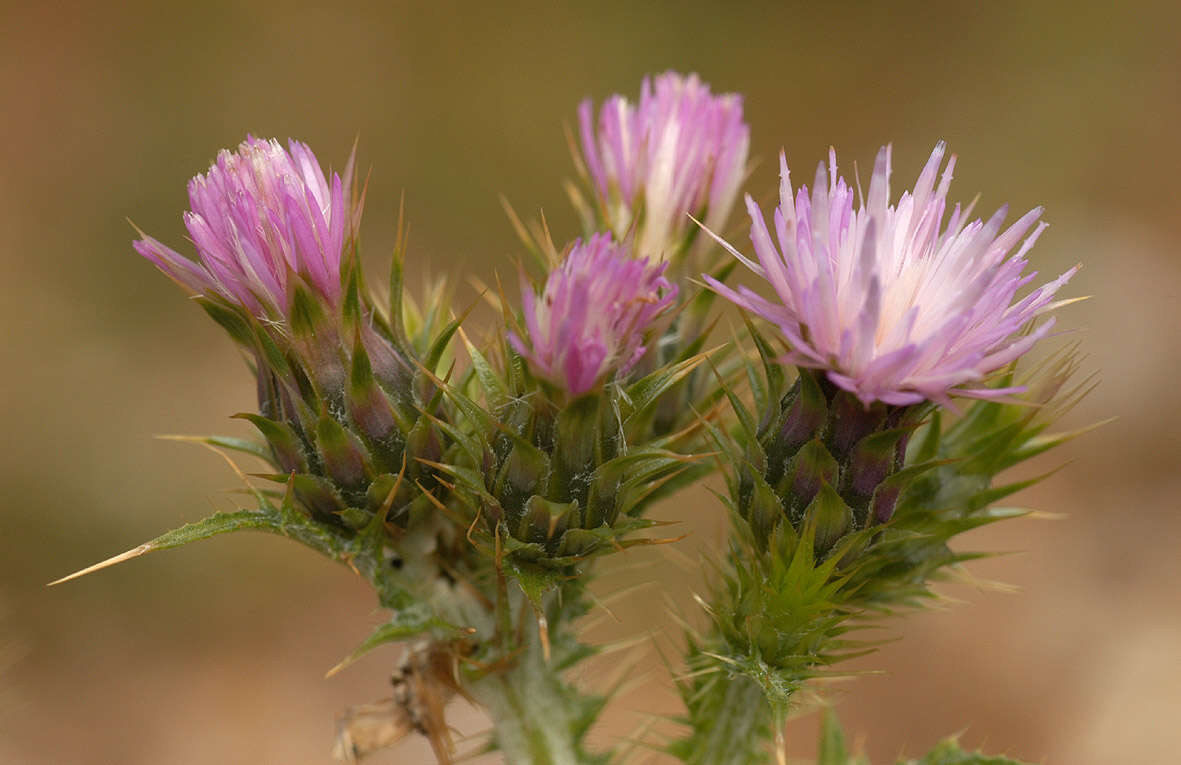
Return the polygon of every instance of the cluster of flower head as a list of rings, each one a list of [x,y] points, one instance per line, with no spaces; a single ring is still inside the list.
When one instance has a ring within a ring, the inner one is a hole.
[[[585,187],[570,187],[585,235],[560,250],[545,239],[547,258],[535,281],[522,269],[520,306],[508,306],[485,355],[437,298],[423,311],[402,298],[401,235],[387,303],[364,291],[356,248],[362,195],[354,193],[352,158],[341,174],[326,173],[307,145],[249,138],[191,181],[184,222],[199,257],[193,261],[145,234],[133,247],[186,290],[247,351],[258,382],[259,412],[242,415],[257,427],[271,451],[243,442],[217,441],[271,460],[266,478],[286,486],[281,508],[259,493],[260,511],[218,515],[133,550],[131,554],[243,527],[279,532],[344,562],[371,579],[394,618],[361,647],[418,635],[444,672],[420,684],[428,696],[476,674],[535,668],[557,672],[585,654],[560,623],[583,613],[585,595],[576,582],[592,557],[659,540],[636,533],[658,524],[645,515],[650,504],[722,466],[735,527],[721,585],[709,604],[712,633],[690,641],[688,683],[682,685],[693,736],[669,747],[700,753],[699,733],[723,748],[748,744],[717,737],[716,716],[733,695],[729,679],[745,675],[779,713],[816,668],[855,653],[846,622],[916,598],[933,572],[960,559],[946,544],[953,535],[1010,514],[986,509],[1013,487],[991,487],[997,473],[1069,436],[1043,436],[1041,422],[973,413],[1007,409],[985,399],[945,430],[926,402],[950,406],[954,396],[994,399],[1018,392],[1007,368],[1052,330],[1056,295],[1075,269],[1039,286],[1026,258],[1045,227],[1038,207],[1005,227],[1005,207],[983,221],[947,199],[955,162],[938,143],[911,189],[891,199],[891,147],[879,150],[865,196],[838,174],[835,151],[817,169],[812,187],[794,188],[782,153],[779,199],[770,223],[748,194],[752,257],[725,239],[724,228],[747,174],[749,135],[740,95],[715,93],[697,77],[668,73],[644,80],[636,103],[620,95],[580,105],[576,161]],[[729,348],[712,357],[714,375],[697,369],[718,295],[778,330],[774,340],[747,324],[763,366]],[[409,692],[395,706],[445,750],[442,704],[422,703]],[[533,607],[545,664],[535,665],[513,613],[531,616],[508,596],[511,578]],[[755,702],[742,729],[754,743],[771,728],[769,706]],[[556,716],[585,731],[601,704],[579,701]],[[756,289],[726,282],[735,265],[726,252],[766,282]],[[1035,404],[1054,394],[1066,375],[1052,371],[1028,393]],[[453,374],[451,342],[458,333],[468,349],[469,366]],[[730,405],[735,422],[714,427],[718,400]],[[685,278],[704,270],[705,286],[694,296]],[[746,397],[727,388],[746,372]],[[496,732],[495,745],[531,737]],[[559,697],[538,674],[547,703]],[[700,459],[709,438],[719,459]],[[711,748],[703,761],[729,757]]]
[[[782,154],[780,199],[773,218],[774,239],[759,207],[747,196],[754,260],[714,235],[731,253],[770,284],[774,299],[706,277],[712,290],[778,327],[789,349],[783,361],[818,370],[865,402],[905,405],[925,400],[947,402],[949,395],[993,396],[1012,391],[979,385],[988,374],[1019,357],[1051,329],[1053,318],[1035,326],[1073,270],[1019,298],[1017,293],[1034,279],[1025,257],[1044,227],[1037,208],[1003,230],[1004,208],[983,222],[958,205],[946,212],[954,156],[942,171],[944,145],[938,144],[914,186],[893,205],[890,198],[891,150],[885,146],[877,157],[865,202],[855,205],[853,188],[837,173],[835,154],[819,166],[813,187],[793,190]],[[637,105],[616,94],[601,105],[596,132],[589,99],[579,109],[583,158],[605,215],[605,232],[575,244],[549,277],[539,298],[529,286],[523,289],[525,337],[513,333],[511,343],[540,377],[577,395],[631,369],[645,349],[645,337],[655,319],[675,301],[678,289],[665,278],[661,257],[696,215],[711,232],[723,225],[745,175],[749,136],[738,95],[715,95],[696,77],[667,73],[643,83]],[[345,200],[352,169],[328,179],[309,148],[293,140],[287,152],[278,143],[249,137],[234,154],[224,150],[206,175],[196,176],[188,186],[192,208],[184,220],[201,259],[195,263],[146,235],[135,249],[194,293],[214,294],[278,321],[289,315],[293,283],[306,283],[331,307],[340,302],[342,250],[358,215]]]

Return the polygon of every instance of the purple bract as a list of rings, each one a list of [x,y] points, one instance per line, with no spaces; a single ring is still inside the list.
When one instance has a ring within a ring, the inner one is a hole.
[[[793,194],[785,157],[781,154],[780,201],[774,215],[774,242],[758,205],[747,196],[756,263],[719,239],[730,252],[771,284],[778,300],[769,300],[744,287],[732,289],[706,276],[711,287],[732,302],[780,327],[791,349],[784,361],[803,367],[825,370],[831,381],[864,401],[907,406],[926,400],[947,404],[950,396],[996,397],[1021,390],[980,385],[985,376],[1018,358],[1050,331],[1052,317],[1031,328],[1031,322],[1054,307],[1053,297],[1077,267],[1017,300],[1017,293],[1037,276],[1026,272],[1026,255],[1047,224],[1037,222],[1043,210],[1035,208],[1002,232],[1005,207],[986,220],[968,220],[971,210],[956,205],[945,222],[946,198],[956,159],[953,155],[939,175],[946,147],[939,143],[910,191],[904,193],[896,206],[890,205],[891,148],[885,147],[878,152],[866,202],[854,207],[854,190],[837,174],[835,152],[830,151],[829,165],[819,164],[813,190],[803,187]]]

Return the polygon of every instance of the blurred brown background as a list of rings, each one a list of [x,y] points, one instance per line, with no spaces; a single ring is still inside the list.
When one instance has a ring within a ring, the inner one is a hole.
[[[1178,121],[1181,116],[1181,63],[1174,3],[1138,7],[1097,3],[765,4],[643,3],[497,6],[483,3],[226,3],[0,4],[0,514],[0,763],[325,763],[337,710],[384,696],[393,647],[327,681],[322,676],[381,618],[364,584],[344,569],[280,539],[241,535],[142,559],[50,591],[43,583],[234,502],[235,479],[221,461],[201,449],[152,439],[156,433],[243,432],[227,415],[253,406],[250,374],[221,332],[131,249],[127,219],[183,250],[184,182],[246,133],[300,137],[337,168],[359,134],[363,163],[374,168],[364,232],[367,255],[379,269],[391,245],[398,194],[407,191],[415,272],[492,274],[517,247],[496,199],[503,192],[525,213],[543,208],[559,238],[575,231],[559,182],[571,172],[562,131],[582,97],[637,92],[641,75],[670,68],[699,72],[718,89],[744,92],[759,166],[748,188],[770,193],[779,146],[804,173],[835,144],[846,168],[869,163],[879,143],[896,143],[897,190],[910,182],[938,137],[961,156],[953,197],[982,194],[982,213],[1008,201],[1016,212],[1044,203],[1052,227],[1033,253],[1044,274],[1085,263],[1069,292],[1096,296],[1063,312],[1104,380],[1068,423],[1121,418],[1036,466],[1072,464],[1020,500],[1070,518],[1006,523],[971,539],[977,548],[1021,551],[971,568],[1022,588],[1017,595],[958,585],[944,591],[968,603],[893,624],[901,639],[859,665],[885,671],[840,685],[842,720],[877,762],[920,752],[955,730],[970,744],[1056,765],[1181,761],[1181,595],[1178,364]],[[621,600],[597,641],[648,631],[676,636],[671,620],[654,621],[665,585],[685,604],[686,573],[667,555],[639,551],[630,557],[658,585]],[[668,680],[649,650],[640,658],[646,679],[615,705],[599,738],[628,734],[650,711],[676,711]],[[701,492],[661,516],[688,508],[686,555],[716,543],[722,525],[716,506]],[[789,732],[794,756],[811,753],[817,718],[809,715]],[[427,762],[426,749],[413,742],[373,762]],[[470,710],[455,709],[457,728],[476,734],[484,725]]]

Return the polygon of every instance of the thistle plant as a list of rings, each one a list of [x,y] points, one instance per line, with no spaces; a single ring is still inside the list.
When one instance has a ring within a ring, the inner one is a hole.
[[[561,250],[514,219],[535,262],[520,268],[520,298],[491,297],[502,319],[485,333],[466,327],[439,284],[416,301],[404,293],[403,261],[410,256],[401,221],[385,299],[377,298],[362,273],[358,235],[364,198],[350,157],[341,173],[326,173],[307,145],[249,138],[191,181],[186,227],[198,254],[194,261],[143,233],[134,248],[191,295],[243,351],[257,384],[258,410],[237,415],[256,426],[259,441],[210,436],[192,440],[266,461],[257,486],[241,471],[256,505],[189,524],[68,578],[156,550],[232,531],[259,530],[286,536],[352,568],[369,582],[388,617],[343,660],[343,667],[385,642],[403,644],[390,699],[345,711],[334,752],[351,761],[415,733],[427,736],[440,763],[456,758],[445,707],[457,693],[484,707],[493,725],[482,746],[514,763],[594,763],[620,759],[623,750],[589,747],[585,736],[610,698],[610,688],[574,683],[570,671],[598,650],[579,640],[580,619],[594,604],[589,589],[601,559],[645,546],[679,542],[659,528],[682,519],[662,500],[720,469],[726,485],[717,507],[730,521],[726,549],[715,553],[702,615],[689,618],[676,682],[685,707],[681,734],[644,743],[687,763],[758,763],[787,757],[784,718],[812,698],[812,681],[874,646],[855,635],[879,618],[917,608],[933,596],[930,585],[975,555],[952,547],[958,533],[1027,512],[995,505],[1030,482],[998,483],[1000,473],[1076,435],[1048,431],[1056,417],[1089,389],[1070,380],[1078,365],[1073,346],[1034,366],[1021,358],[1052,331],[1057,294],[1075,270],[1039,286],[1026,258],[1044,228],[1037,208],[1006,228],[1004,208],[984,221],[947,201],[954,160],[939,143],[911,190],[891,201],[891,148],[879,152],[864,201],[838,173],[833,151],[810,188],[793,189],[783,154],[779,201],[770,223],[749,195],[751,257],[725,230],[747,170],[749,135],[739,95],[715,95],[698,77],[667,73],[643,82],[638,104],[613,95],[595,115],[591,100],[581,104],[575,162],[584,186],[570,195],[583,218],[583,235]],[[710,348],[710,335],[727,302],[742,310],[741,330],[732,341]],[[822,732],[822,765],[853,764],[831,716]],[[920,762],[1002,762],[965,753],[949,740]],[[736,263],[765,281],[772,295],[734,282]]]

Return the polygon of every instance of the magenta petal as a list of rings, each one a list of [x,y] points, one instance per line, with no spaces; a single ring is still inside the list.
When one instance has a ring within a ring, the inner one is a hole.
[[[673,304],[677,290],[663,275],[665,265],[632,259],[626,246],[615,243],[609,234],[601,234],[574,244],[562,264],[550,273],[541,294],[537,296],[522,276],[522,303],[527,340],[511,332],[507,338],[514,349],[528,360],[534,373],[575,396],[587,392],[613,374],[626,374],[644,352],[643,338],[655,320]]]
[[[724,298],[778,326],[790,345],[792,363],[826,371],[831,381],[867,402],[876,400],[903,406],[925,399],[947,404],[951,395],[987,396],[998,389],[966,388],[1020,357],[1050,331],[1052,319],[1023,335],[1032,320],[1058,305],[1051,301],[1074,271],[1025,294],[1036,273],[1027,271],[1025,257],[1044,229],[1037,207],[1004,230],[1005,207],[986,220],[965,221],[969,212],[957,206],[946,222],[947,196],[956,157],[944,161],[946,147],[937,144],[911,191],[892,204],[890,190],[892,151],[884,146],[877,155],[863,206],[855,207],[853,189],[837,174],[835,152],[818,167],[813,187],[792,190],[786,161],[781,154],[780,203],[773,216],[775,242],[757,205],[747,202],[756,263],[727,243],[722,244],[755,274],[767,280],[777,299],[773,302],[745,288],[732,289],[706,277],[706,284]]]
[[[578,111],[580,131],[580,139],[583,156],[587,169],[602,196],[606,196],[608,192],[607,180],[598,149],[595,144],[595,136],[593,126],[593,103],[588,99],[580,103]]]
[[[143,239],[133,242],[133,247],[138,253],[152,262],[169,276],[186,288],[196,293],[200,293],[212,287],[212,281],[207,271],[197,264],[172,250],[156,240],[145,235]]]
[[[330,183],[307,145],[291,140],[288,152],[275,141],[248,136],[235,152],[221,151],[207,173],[193,178],[188,185],[191,212],[185,214],[185,224],[196,247],[201,266],[193,264],[147,237],[135,248],[173,278],[195,291],[212,290],[250,310],[281,318],[289,311],[289,274],[293,273],[315,287],[333,307],[341,298],[340,272],[345,236],[356,213],[347,207],[350,191],[336,174]]]
[[[693,216],[714,229],[724,225],[745,177],[749,146],[749,129],[744,120],[742,99],[734,94],[715,95],[699,77],[668,72],[642,82],[640,97],[635,103],[617,94],[606,99],[599,110],[596,130],[592,103],[584,100],[578,109],[580,150],[598,198],[604,226],[621,236],[637,222],[636,239],[639,256],[652,259],[677,250],[684,241]]]

